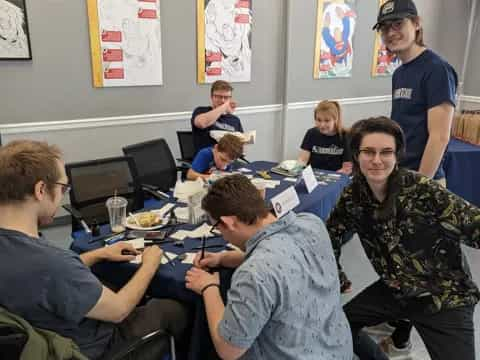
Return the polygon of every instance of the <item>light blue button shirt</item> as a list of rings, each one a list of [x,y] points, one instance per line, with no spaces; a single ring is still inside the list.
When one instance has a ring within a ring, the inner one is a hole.
[[[239,348],[248,349],[241,359],[270,359],[274,360],[291,359],[320,359],[351,360],[353,356],[351,332],[341,304],[337,266],[328,233],[322,221],[312,214],[295,214],[291,212],[282,218],[264,228],[246,243],[246,259],[234,273],[223,318],[219,325],[219,333],[226,341]]]

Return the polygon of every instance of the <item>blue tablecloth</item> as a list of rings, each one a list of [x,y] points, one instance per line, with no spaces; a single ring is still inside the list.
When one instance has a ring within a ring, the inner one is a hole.
[[[477,206],[480,206],[480,146],[469,144],[456,139],[452,139],[449,144],[445,159],[444,167],[446,175],[447,187],[448,189]]]
[[[293,210],[297,212],[310,212],[325,220],[336,202],[342,190],[349,181],[347,176],[342,175],[334,182],[327,185],[320,185],[309,195],[303,181],[295,186],[301,203]],[[185,274],[191,265],[183,264],[175,260],[175,268],[169,265],[161,265],[148,290],[149,295],[159,298],[171,298],[186,302],[193,302],[197,297],[194,293],[186,289],[184,280]],[[92,270],[102,279],[116,286],[122,286],[128,281],[136,270],[139,265],[128,263],[105,263],[96,264]],[[78,253],[89,251],[104,245],[100,242],[89,243],[90,237],[80,230],[73,235],[74,239],[71,249]],[[200,239],[188,239],[184,240],[184,247],[178,247],[171,244],[162,245],[162,249],[178,254],[192,252],[191,248],[200,246]],[[296,184],[283,180],[283,176],[271,173],[272,180],[281,180],[280,185],[273,189],[267,189],[266,194],[267,200],[289,187]],[[259,170],[269,170],[275,163],[262,161],[252,163],[244,167],[252,170],[251,174]],[[159,208],[166,203],[150,199],[145,204],[146,209]],[[220,237],[208,239],[208,245],[224,244],[224,240]],[[110,231],[109,226],[105,225],[100,229],[103,235]],[[192,229],[196,226],[188,225],[182,225],[178,228]]]

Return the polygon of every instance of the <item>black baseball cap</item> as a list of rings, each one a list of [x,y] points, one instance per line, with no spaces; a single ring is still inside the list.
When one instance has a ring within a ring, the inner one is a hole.
[[[377,18],[377,22],[372,29],[375,30],[383,23],[386,21],[397,20],[405,18],[411,16],[418,16],[417,8],[412,0],[389,0],[383,4],[380,8]]]

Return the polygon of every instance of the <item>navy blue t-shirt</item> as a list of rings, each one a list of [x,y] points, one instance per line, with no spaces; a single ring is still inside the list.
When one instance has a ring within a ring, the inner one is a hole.
[[[224,114],[220,116],[214,124],[206,128],[202,129],[195,126],[194,121],[195,117],[201,114],[209,112],[213,109],[211,106],[206,106],[202,107],[197,107],[193,112],[191,119],[191,124],[193,136],[194,147],[196,152],[203,148],[215,145],[216,141],[210,137],[209,132],[212,130],[235,131],[239,132],[243,132],[243,128],[241,124],[240,119],[236,116],[232,114]]]
[[[81,260],[78,255],[70,251],[59,249],[43,239],[33,238],[23,233],[11,230],[0,229],[0,305],[4,307],[11,312],[22,317],[35,327],[51,330],[65,337],[71,338],[79,347],[82,353],[90,358],[95,359],[102,355],[111,339],[114,329],[114,324],[104,322],[84,317],[99,300],[102,292],[102,285],[85,264]]]
[[[348,140],[348,136],[345,134],[341,135],[337,134],[330,136],[322,134],[317,127],[313,127],[306,132],[300,148],[311,153],[309,163],[313,168],[336,171],[342,168],[343,162],[348,162],[352,161],[351,159]]]
[[[400,163],[403,166],[413,170],[418,171],[428,139],[428,110],[445,102],[455,106],[455,97],[458,80],[457,75],[452,66],[432,51],[427,49],[415,59],[400,66],[394,73],[392,80],[392,107],[391,118],[397,122],[405,133],[406,141],[406,155]],[[443,158],[434,177],[436,179],[445,178],[443,167]]]

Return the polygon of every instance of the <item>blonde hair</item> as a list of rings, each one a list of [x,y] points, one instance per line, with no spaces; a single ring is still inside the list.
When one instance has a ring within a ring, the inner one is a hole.
[[[342,115],[340,106],[338,102],[329,100],[325,100],[318,103],[314,111],[314,118],[315,120],[322,114],[334,120],[336,132],[342,137],[347,130],[347,129],[343,127],[342,120]]]

